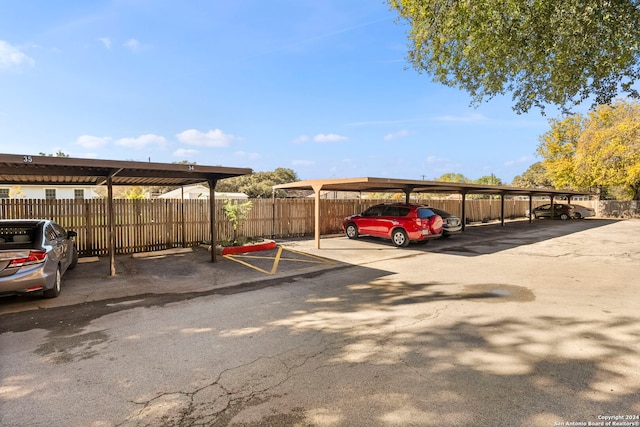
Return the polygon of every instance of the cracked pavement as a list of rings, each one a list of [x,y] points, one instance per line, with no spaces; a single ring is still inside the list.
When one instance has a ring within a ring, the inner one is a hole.
[[[368,238],[352,241],[342,238],[323,240],[324,249],[316,250],[310,241],[291,242],[293,248],[349,264],[310,275],[301,275],[224,293],[195,292],[178,295],[144,295],[0,315],[0,425],[15,426],[404,426],[553,426],[557,422],[596,422],[601,414],[640,414],[640,314],[638,307],[640,260],[640,220],[601,222],[553,222],[536,229],[495,230],[478,239],[455,236],[445,242],[398,249]]]

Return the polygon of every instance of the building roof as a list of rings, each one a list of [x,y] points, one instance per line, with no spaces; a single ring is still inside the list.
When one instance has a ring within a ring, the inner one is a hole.
[[[182,195],[193,194],[193,193],[198,194],[199,197],[204,198],[210,197],[210,191],[208,186],[200,185],[194,185],[192,186],[187,186],[169,191],[165,193],[158,195],[158,198],[167,199],[178,199],[182,198]],[[248,195],[244,193],[232,192],[215,192],[216,199],[248,199]]]

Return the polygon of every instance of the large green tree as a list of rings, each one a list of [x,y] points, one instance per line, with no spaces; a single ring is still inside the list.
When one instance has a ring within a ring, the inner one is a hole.
[[[512,182],[512,186],[527,188],[552,188],[553,184],[542,162],[536,162],[529,167],[522,175],[515,176]]]
[[[574,115],[561,120],[552,120],[550,130],[542,136],[538,150],[544,159],[544,164],[556,187],[586,188],[591,187],[623,186],[633,200],[640,200],[640,105],[636,102],[618,100],[609,105],[601,105],[593,110],[586,116]]]
[[[435,180],[438,181],[446,182],[463,183],[468,183],[472,181],[463,175],[464,174],[458,173],[445,173]]]
[[[490,175],[486,175],[479,178],[474,181],[474,183],[478,184],[487,185],[503,185],[503,183],[501,179],[492,174]]]
[[[540,144],[538,148],[538,152],[543,158],[543,165],[550,177],[554,187],[559,188],[577,187],[576,174],[576,165],[575,158],[578,141],[584,129],[584,120],[582,116],[578,114],[574,114],[562,119],[552,119],[549,121],[551,128],[540,139]]]
[[[435,81],[467,91],[472,96],[472,105],[498,95],[510,93],[515,103],[514,110],[521,114],[536,106],[543,110],[546,103],[569,108],[591,97],[598,104],[608,103],[620,93],[639,94],[632,86],[640,75],[640,9],[639,0],[426,0],[386,0],[409,25],[408,36],[410,42],[408,60],[416,70],[431,75]]]
[[[249,175],[245,175],[221,180],[216,184],[216,192],[242,192],[253,198],[259,198],[272,197],[272,186],[275,185],[298,181],[297,175],[292,169],[284,168],[278,168],[271,172],[257,172]]]

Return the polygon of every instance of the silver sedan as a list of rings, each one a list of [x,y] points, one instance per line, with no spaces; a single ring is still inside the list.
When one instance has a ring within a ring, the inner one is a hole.
[[[570,204],[569,206],[571,218],[580,219],[593,216],[595,215],[595,213],[594,209],[583,206],[582,205]]]
[[[443,232],[442,237],[449,237],[454,234],[462,233],[462,223],[461,219],[454,215],[440,209],[431,208],[433,212],[442,217],[443,221]]]
[[[62,277],[67,270],[76,266],[78,259],[78,253],[73,239],[77,234],[73,231],[67,231],[60,225],[50,220],[30,219],[22,220],[0,220],[0,295],[13,294],[24,294],[34,292],[42,292],[45,298],[54,298],[60,294]]]

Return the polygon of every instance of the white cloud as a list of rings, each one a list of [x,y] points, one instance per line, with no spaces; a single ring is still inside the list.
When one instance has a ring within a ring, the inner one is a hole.
[[[309,136],[305,135],[302,135],[293,140],[293,143],[296,144],[302,143],[306,142],[310,140]]]
[[[229,134],[225,134],[219,129],[211,130],[206,133],[204,133],[194,129],[189,129],[176,135],[178,140],[186,144],[205,147],[228,147],[233,141],[241,140],[239,138]]]
[[[428,158],[427,156],[426,163],[429,164],[433,164],[449,162],[449,160],[445,158],[439,158],[435,156],[429,156]]]
[[[76,143],[81,146],[88,149],[96,149],[101,148],[108,144],[111,139],[110,137],[99,137],[88,135],[82,135],[77,138]]]
[[[234,155],[252,160],[258,159],[262,156],[259,153],[251,152],[238,151],[234,153],[236,154]]]
[[[200,153],[198,150],[190,149],[181,149],[174,150],[173,155],[175,157],[192,157]]]
[[[424,120],[420,118],[413,119],[407,119],[389,120],[367,121],[353,122],[349,123],[349,126],[354,126],[358,127],[363,126],[395,125],[399,125],[409,123],[420,122]]]
[[[506,167],[507,166],[512,166],[518,164],[527,163],[532,161],[534,159],[531,157],[527,156],[523,156],[518,159],[514,160],[509,160],[504,163]]]
[[[74,155],[74,157],[89,159],[98,159],[99,157],[97,153],[93,153],[89,152],[91,153],[82,153]]]
[[[387,134],[384,138],[385,141],[389,141],[394,139],[399,138],[405,137],[409,135],[409,131],[405,129],[401,130],[393,133]]]
[[[311,166],[315,165],[315,161],[311,160],[292,160],[292,165],[295,166]]]
[[[450,115],[435,117],[434,120],[439,121],[450,122],[465,123],[480,122],[487,121],[487,118],[481,114],[474,113],[466,116],[456,116]]]
[[[23,65],[27,65],[32,66],[35,64],[35,61],[24,53],[18,48],[0,39],[0,69],[12,69],[17,68]]]
[[[105,48],[110,50],[111,48],[112,42],[110,38],[106,37],[99,38],[99,40],[103,44]]]
[[[344,141],[348,140],[348,137],[343,136],[335,134],[319,134],[314,137],[314,141],[317,142],[323,143],[328,142],[335,142]]]
[[[153,134],[146,134],[140,136],[136,138],[123,138],[116,141],[116,144],[127,147],[137,149],[142,149],[148,146],[157,146],[162,147],[167,145],[167,141],[164,137]]]
[[[141,46],[139,41],[136,39],[131,38],[127,40],[124,44],[125,47],[129,48],[132,52],[136,52],[140,50]]]

